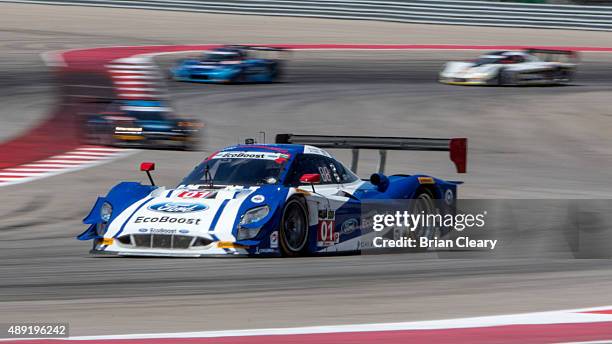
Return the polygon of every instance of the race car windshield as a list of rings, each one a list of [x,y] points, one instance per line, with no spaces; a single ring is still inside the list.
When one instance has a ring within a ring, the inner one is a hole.
[[[481,57],[474,62],[474,66],[482,66],[482,65],[498,63],[504,58],[502,57]]]
[[[167,112],[151,111],[127,111],[126,115],[130,117],[133,117],[139,120],[164,121],[172,117],[171,113]]]
[[[232,61],[241,59],[239,55],[234,53],[210,53],[205,55],[203,61],[210,62]]]
[[[181,183],[181,185],[206,185],[211,184],[216,185],[247,185],[278,184],[280,179],[281,174],[285,167],[287,160],[283,158],[271,159],[261,159],[239,158],[232,157],[226,158],[213,158],[198,165]]]

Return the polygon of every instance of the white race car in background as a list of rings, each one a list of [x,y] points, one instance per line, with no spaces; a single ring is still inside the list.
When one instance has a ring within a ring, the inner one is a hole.
[[[448,62],[439,74],[439,81],[442,83],[460,85],[495,85],[562,84],[571,82],[575,74],[577,63],[577,53],[572,51],[534,49],[528,49],[521,51],[499,51],[488,53],[471,62]]]

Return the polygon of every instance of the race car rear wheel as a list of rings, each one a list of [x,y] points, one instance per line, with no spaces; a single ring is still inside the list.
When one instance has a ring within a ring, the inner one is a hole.
[[[271,82],[280,82],[280,81],[282,74],[282,69],[279,63],[274,63],[268,67],[268,74],[269,72]]]
[[[241,70],[232,77],[229,81],[229,83],[234,84],[238,84],[245,83],[247,80],[245,72],[242,68]]]
[[[417,192],[414,198],[411,213],[414,214],[432,214],[436,212],[435,199],[434,194],[429,190],[421,187]],[[427,238],[429,241],[438,235],[438,230],[435,226],[420,225],[414,230],[409,233],[409,237],[415,240],[419,243],[422,238]],[[428,249],[424,248],[421,248],[417,245],[412,251],[424,251]]]
[[[302,255],[307,251],[308,233],[308,221],[306,209],[303,201],[297,198],[294,198],[289,200],[285,206],[281,220],[280,237],[280,247],[284,256],[293,257]]]

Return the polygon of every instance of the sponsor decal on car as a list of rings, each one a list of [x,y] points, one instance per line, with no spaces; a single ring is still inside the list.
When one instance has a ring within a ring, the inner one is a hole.
[[[178,230],[172,229],[152,228],[151,228],[150,231],[151,234],[175,234],[177,231]]]
[[[368,240],[360,239],[357,244],[357,249],[370,249],[374,248],[373,241],[374,240]]]
[[[256,195],[252,197],[251,200],[254,203],[261,203],[265,201],[265,197],[262,195]]]
[[[184,191],[178,194],[179,199],[180,198],[195,198],[193,199],[202,198],[206,198],[212,194],[214,192],[208,191]]]
[[[322,155],[327,157],[331,157],[331,155],[327,152],[326,151],[319,148],[313,146],[305,145],[304,148],[304,154],[315,154]]]
[[[435,180],[431,177],[418,177],[418,180],[420,184],[435,184]]]
[[[275,253],[278,251],[276,249],[268,248],[261,248],[263,249],[257,248],[255,252],[255,254]]]
[[[334,220],[335,218],[335,211],[331,210],[324,209],[318,211],[318,218],[321,219],[325,219]]]
[[[199,225],[201,219],[197,218],[178,218],[167,216],[156,217],[152,217],[138,216],[134,221],[134,223],[174,223],[194,225]]]
[[[203,204],[191,203],[169,202],[164,203],[160,203],[154,204],[148,207],[148,209],[154,211],[158,212],[171,213],[187,213],[207,210],[209,207]]]
[[[344,234],[349,234],[354,232],[359,226],[359,221],[355,218],[350,218],[342,223],[341,229],[341,233]]]
[[[270,234],[270,248],[278,248],[278,231],[275,231]]]
[[[210,158],[213,159],[257,159],[268,160],[287,159],[290,157],[285,154],[274,152],[266,152],[244,151],[226,151],[224,152],[220,152]]]
[[[445,192],[444,198],[446,203],[449,205],[450,205],[453,203],[454,197],[453,191],[451,189],[447,189]]]

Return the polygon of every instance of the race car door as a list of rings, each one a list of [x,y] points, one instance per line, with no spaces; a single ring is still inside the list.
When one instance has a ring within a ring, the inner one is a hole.
[[[349,179],[344,166],[330,157],[316,154],[302,154],[297,158],[296,167],[293,171],[291,178],[297,181],[303,174],[320,174],[320,183],[314,185],[314,191],[307,198],[311,212],[311,224],[316,223],[316,252],[322,252],[353,251],[358,249],[357,240],[349,240],[359,236],[359,226],[361,206],[359,200],[351,195],[362,182],[351,174]],[[312,191],[312,186],[301,185],[301,189]],[[347,241],[355,242],[347,245]]]

